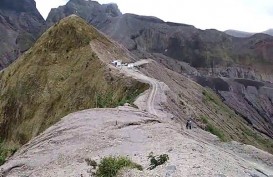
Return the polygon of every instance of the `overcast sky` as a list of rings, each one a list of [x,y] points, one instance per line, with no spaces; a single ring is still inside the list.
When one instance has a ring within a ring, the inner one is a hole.
[[[196,27],[202,29],[207,29],[214,28],[220,30],[234,29],[243,31],[254,32],[261,32],[273,27],[273,0],[97,0],[101,3],[108,3],[112,2],[117,3],[122,13],[132,13],[142,15],[155,16],[160,18],[165,21],[169,21],[194,25]],[[37,7],[45,19],[51,8],[63,5],[69,0],[36,0]]]

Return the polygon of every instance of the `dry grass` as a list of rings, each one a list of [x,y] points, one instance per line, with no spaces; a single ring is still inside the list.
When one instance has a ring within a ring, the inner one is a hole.
[[[8,68],[0,74],[0,86],[1,90],[0,99],[0,136],[10,145],[21,145],[40,133],[53,124],[60,120],[63,116],[76,111],[96,107],[96,102],[98,95],[105,101],[103,103],[105,107],[116,107],[126,100],[131,101],[140,93],[147,89],[147,85],[128,78],[119,78],[112,74],[102,62],[98,59],[96,54],[90,49],[89,42],[94,39],[101,41],[106,45],[112,45],[109,40],[95,30],[78,17],[68,17],[48,30],[37,42],[33,47]]]

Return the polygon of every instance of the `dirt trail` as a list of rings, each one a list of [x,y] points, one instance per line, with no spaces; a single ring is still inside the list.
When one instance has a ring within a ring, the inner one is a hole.
[[[150,84],[150,87],[148,95],[143,95],[147,97],[147,99],[143,102],[146,106],[145,110],[149,113],[154,115],[161,119],[167,118],[168,114],[160,110],[159,110],[161,102],[166,102],[167,100],[166,96],[165,95],[165,91],[169,90],[168,86],[165,84],[153,78],[151,78],[145,75],[136,69],[129,69],[128,67],[124,66],[120,68],[120,72],[124,73],[126,76],[131,77],[140,81],[143,82]],[[144,64],[148,64],[151,60],[142,60],[137,62],[133,65],[137,66],[140,66]],[[139,107],[143,107],[143,105],[139,104],[139,100],[136,100],[135,104]]]
[[[165,93],[168,89],[166,84],[145,75],[137,70],[128,69],[127,67],[117,68],[109,65],[110,68],[129,77],[131,77],[151,85],[150,89],[138,97],[135,103],[140,109],[124,106],[111,109],[94,109],[86,110],[70,114],[22,147],[7,163],[2,166],[2,175],[14,177],[22,176],[35,177],[61,177],[65,176],[70,177],[88,177],[90,168],[85,161],[86,157],[98,161],[103,157],[111,155],[119,155],[128,156],[134,161],[145,167],[143,172],[133,170],[124,172],[123,176],[142,177],[154,177],[158,176],[167,177],[199,176],[220,177],[252,177],[256,176],[263,177],[273,175],[272,164],[273,166],[273,156],[270,154],[252,147],[233,142],[225,144],[219,142],[218,138],[209,133],[197,128],[190,131],[182,129],[180,125],[172,121],[170,113],[164,112],[161,104],[167,101]],[[170,159],[167,163],[152,170],[147,170],[149,163],[147,157],[151,151],[158,155],[165,153],[169,155]],[[105,59],[110,58],[111,52],[99,51],[98,45],[91,47],[105,63],[110,63]],[[151,61],[149,60],[145,60],[135,63],[139,66]]]

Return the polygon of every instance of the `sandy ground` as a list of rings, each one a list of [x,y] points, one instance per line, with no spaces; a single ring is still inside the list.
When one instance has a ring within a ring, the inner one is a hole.
[[[43,133],[25,145],[1,167],[2,171],[2,176],[55,177],[74,177],[89,176],[90,167],[86,165],[85,158],[91,158],[98,162],[102,157],[120,155],[127,156],[144,167],[144,171],[128,170],[119,176],[164,177],[202,176],[229,177],[259,176],[261,177],[273,175],[273,156],[256,148],[234,142],[228,143],[221,143],[215,136],[208,133],[197,128],[190,130],[186,130],[172,120],[172,114],[164,112],[160,105],[167,100],[165,93],[168,88],[165,84],[154,79],[148,77],[136,70],[131,70],[124,68],[118,68],[119,72],[139,80],[150,84],[151,88],[140,96],[135,103],[140,109],[125,106],[112,109],[92,109],[74,113],[65,117],[58,123],[48,129]],[[149,161],[147,157],[151,151],[156,155],[164,154],[168,154],[170,158],[167,163],[152,170],[146,170],[149,166]],[[143,64],[147,62],[142,60]]]

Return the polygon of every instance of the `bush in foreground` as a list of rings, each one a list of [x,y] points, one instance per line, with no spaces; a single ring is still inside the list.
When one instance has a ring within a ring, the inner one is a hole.
[[[132,168],[130,169],[136,168],[141,171],[143,170],[142,166],[133,162],[128,158],[119,156],[120,157],[115,157],[109,156],[111,157],[106,157],[102,159],[100,163],[96,172],[96,176],[99,177],[116,177],[119,171],[124,168]]]

